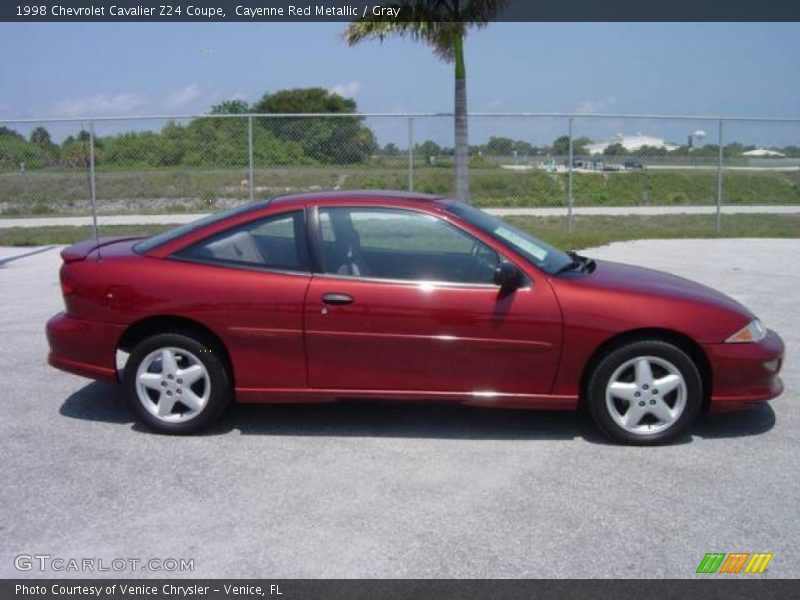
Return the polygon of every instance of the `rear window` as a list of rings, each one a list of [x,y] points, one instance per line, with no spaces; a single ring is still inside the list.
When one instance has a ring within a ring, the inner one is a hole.
[[[242,205],[217,213],[212,214],[187,224],[166,231],[142,241],[134,245],[134,250],[141,253],[145,253],[205,226],[221,221],[230,217],[246,213],[269,205],[272,199],[268,199]]]
[[[305,229],[304,211],[298,210],[287,213],[283,213],[248,222],[226,230],[187,247],[173,255],[178,258],[228,266],[258,267],[292,271],[309,271]]]

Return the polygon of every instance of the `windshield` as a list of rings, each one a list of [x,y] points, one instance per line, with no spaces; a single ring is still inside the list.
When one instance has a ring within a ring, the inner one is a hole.
[[[155,248],[202,227],[225,219],[229,217],[244,213],[264,206],[269,204],[270,200],[264,200],[242,205],[220,212],[208,215],[202,218],[151,237],[134,245],[134,249],[138,252],[145,253]]]
[[[470,205],[457,201],[449,201],[443,205],[447,211],[455,215],[496,239],[526,258],[534,265],[550,274],[555,274],[564,267],[574,261],[568,254],[505,222],[500,219]]]

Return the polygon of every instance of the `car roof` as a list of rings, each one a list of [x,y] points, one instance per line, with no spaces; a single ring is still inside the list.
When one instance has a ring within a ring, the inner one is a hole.
[[[272,199],[269,205],[284,204],[304,204],[310,202],[316,202],[325,201],[326,203],[339,201],[344,202],[354,200],[365,200],[363,199],[430,203],[439,200],[445,199],[445,196],[403,191],[367,190],[331,190],[280,196]]]
[[[198,233],[207,232],[209,228],[220,229],[232,220],[239,222],[270,212],[273,208],[293,210],[301,208],[310,203],[321,203],[327,205],[345,204],[355,201],[374,201],[379,205],[383,203],[402,202],[431,204],[436,201],[447,200],[442,196],[402,191],[342,190],[334,190],[288,195],[246,203],[219,213],[209,215],[205,218],[159,234],[137,244],[138,251],[147,253],[154,251],[158,254],[162,248],[170,251],[178,240],[199,238]],[[166,255],[167,251],[160,254]]]

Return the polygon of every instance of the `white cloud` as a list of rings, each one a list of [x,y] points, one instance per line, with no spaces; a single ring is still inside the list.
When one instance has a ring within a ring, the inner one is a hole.
[[[495,99],[490,101],[485,104],[485,109],[489,111],[493,111],[497,110],[503,106],[504,102],[500,99]]]
[[[200,87],[196,82],[192,82],[170,93],[166,98],[164,103],[164,107],[169,110],[181,109],[189,105],[201,96]]]
[[[348,98],[354,97],[361,90],[361,83],[354,81],[350,82],[344,83],[339,83],[333,86],[329,90],[330,92]]]
[[[203,88],[195,81],[174,89],[158,91],[148,94],[132,92],[100,93],[87,97],[61,100],[52,105],[52,115],[60,117],[105,117],[128,116],[139,114],[174,114],[180,111],[202,111],[210,109],[215,93]],[[245,99],[244,95],[237,91],[233,99]],[[0,110],[4,109],[0,104]]]
[[[601,112],[608,109],[616,103],[616,99],[612,96],[607,96],[606,98],[594,100],[585,100],[579,103],[576,109],[576,112],[586,114]]]
[[[54,103],[54,115],[64,117],[95,116],[110,116],[129,115],[133,111],[141,107],[144,103],[144,98],[141,94],[129,92],[114,94],[101,94],[75,99],[67,99]]]

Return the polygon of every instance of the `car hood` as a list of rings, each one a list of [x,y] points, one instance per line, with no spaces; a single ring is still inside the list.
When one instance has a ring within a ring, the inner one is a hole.
[[[597,260],[595,270],[581,278],[581,284],[597,288],[628,292],[633,294],[666,298],[672,298],[699,303],[731,311],[749,319],[754,318],[753,314],[743,305],[726,295],[702,284],[668,273],[652,269],[607,261]]]

